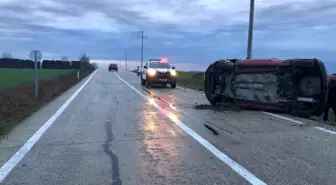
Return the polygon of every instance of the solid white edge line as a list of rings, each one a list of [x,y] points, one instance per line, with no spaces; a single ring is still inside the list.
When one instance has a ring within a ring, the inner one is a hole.
[[[203,138],[183,123],[182,121],[178,120],[172,116],[169,115],[166,111],[156,104],[152,102],[152,105],[158,109],[162,114],[166,116],[183,130],[197,141],[212,153],[218,158],[226,164],[237,173],[242,177],[249,182],[254,185],[266,185],[266,183],[262,181],[242,166],[233,160],[228,156],[214,146],[209,142]],[[150,101],[144,94],[131,85],[118,75],[118,74],[114,73],[117,77],[132,89],[138,94],[147,100]]]
[[[285,120],[289,121],[302,125],[303,125],[306,123],[296,120],[286,117],[280,115],[267,112],[262,112],[265,114],[275,117]],[[315,127],[314,128],[324,132],[336,135],[336,131],[334,131],[321,127],[317,127],[319,126]]]
[[[64,111],[73,100],[86,85],[91,79],[93,76],[98,70],[98,68],[75,93],[57,110],[56,113],[51,116],[39,129],[33,136],[31,136],[29,140],[8,160],[0,169],[0,183],[2,183],[7,176],[23,158],[31,149],[41,137],[54,122]]]

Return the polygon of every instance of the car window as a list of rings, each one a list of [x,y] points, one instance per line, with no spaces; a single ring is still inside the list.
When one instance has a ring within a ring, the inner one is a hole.
[[[170,68],[171,67],[168,63],[164,63],[157,62],[153,63],[150,63],[149,66],[151,68]]]

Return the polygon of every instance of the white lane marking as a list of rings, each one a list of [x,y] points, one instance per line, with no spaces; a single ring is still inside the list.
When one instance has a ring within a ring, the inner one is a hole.
[[[279,118],[285,120],[289,121],[302,125],[303,125],[306,123],[296,120],[286,117],[280,115],[267,112],[262,112],[265,114]],[[314,127],[314,128],[324,132],[336,135],[336,131],[334,131],[321,127]]]
[[[233,160],[214,146],[209,142],[203,138],[187,126],[181,121],[177,119],[173,115],[166,111],[148,98],[141,92],[131,85],[118,75],[118,74],[114,73],[117,77],[132,89],[138,94],[149,101],[155,107],[163,114],[166,116],[176,124],[183,130],[197,141],[206,148],[218,158],[226,164],[237,173],[249,182],[254,185],[266,185],[266,183],[257,178],[257,177],[242,166]]]
[[[296,120],[286,117],[280,115],[267,112],[262,112],[265,114],[275,117],[285,120],[290,121],[301,125],[305,124],[303,122]]]
[[[98,68],[86,81],[66,102],[57,110],[55,114],[50,117],[40,128],[20,149],[1,167],[0,172],[0,183],[2,183],[7,176],[14,168],[23,158],[31,149],[41,137],[54,122],[64,111],[73,100],[86,85],[91,79],[93,76],[98,70]]]
[[[322,127],[314,127],[314,128],[328,133],[336,135],[336,132],[334,131],[332,131]]]

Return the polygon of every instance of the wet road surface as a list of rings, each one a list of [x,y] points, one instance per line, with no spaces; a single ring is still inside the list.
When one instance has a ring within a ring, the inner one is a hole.
[[[35,144],[4,179],[3,184],[111,184],[115,185],[152,184],[254,184],[336,184],[336,136],[313,128],[321,125],[310,120],[293,118],[302,122],[301,124],[271,116],[264,113],[237,109],[227,109],[218,111],[210,109],[194,109],[197,105],[208,104],[203,93],[176,89],[155,87],[143,90],[138,76],[129,72],[109,72],[103,68],[98,70],[90,80]],[[83,81],[21,124],[0,141],[0,163],[2,167],[26,142],[84,82]]]

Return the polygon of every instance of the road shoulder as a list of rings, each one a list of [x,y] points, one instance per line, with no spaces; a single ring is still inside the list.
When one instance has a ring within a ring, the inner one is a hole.
[[[28,117],[15,127],[9,132],[1,136],[0,141],[0,151],[1,149],[0,158],[0,166],[7,162],[9,158],[11,158],[15,152],[24,145],[27,140],[55,113],[72,95],[75,92],[86,82],[91,75],[88,76],[72,87],[65,92],[61,95],[52,101],[48,103],[35,113]]]

